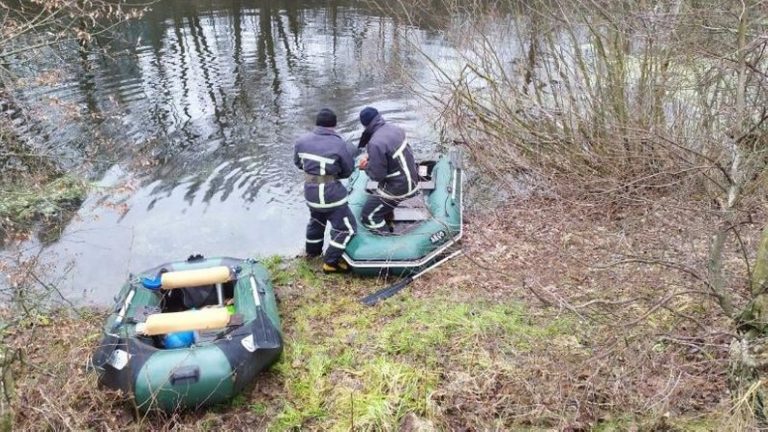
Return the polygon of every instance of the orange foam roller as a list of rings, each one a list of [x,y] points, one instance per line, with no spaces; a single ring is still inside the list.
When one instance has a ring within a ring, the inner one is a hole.
[[[219,266],[210,268],[176,271],[163,273],[161,276],[161,289],[189,288],[228,282],[231,278],[230,269],[225,266]]]
[[[136,329],[137,333],[151,336],[181,331],[220,329],[226,327],[230,320],[231,315],[226,308],[209,308],[205,309],[179,312],[153,314],[148,316],[145,322],[137,324]]]

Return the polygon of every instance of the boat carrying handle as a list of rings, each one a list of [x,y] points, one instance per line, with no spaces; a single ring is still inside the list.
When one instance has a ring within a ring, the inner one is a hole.
[[[171,385],[176,385],[193,384],[198,382],[200,377],[200,370],[198,366],[186,366],[182,367],[173,369],[171,373],[170,380]]]

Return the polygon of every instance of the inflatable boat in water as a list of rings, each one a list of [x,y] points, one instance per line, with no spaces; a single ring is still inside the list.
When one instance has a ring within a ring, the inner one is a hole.
[[[346,247],[344,258],[350,265],[353,272],[362,275],[407,275],[433,263],[446,253],[462,237],[462,165],[460,152],[456,150],[435,160],[418,162],[420,193],[402,202],[395,210],[391,234],[380,234],[364,228],[359,217],[369,194],[373,193],[378,185],[369,179],[364,170],[357,169],[350,178],[350,187],[349,205],[358,222],[359,229]]]

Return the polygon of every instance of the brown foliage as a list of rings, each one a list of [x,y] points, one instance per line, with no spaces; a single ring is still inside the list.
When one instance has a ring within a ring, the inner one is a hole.
[[[116,23],[142,16],[146,5],[132,5],[128,3],[99,0],[13,0],[0,3],[0,59],[30,53],[43,47],[68,41],[76,41],[83,46],[89,44],[94,36],[110,31]]]
[[[459,291],[470,298],[523,299],[530,303],[537,316],[568,316],[580,322],[584,331],[575,330],[572,338],[558,338],[529,352],[497,354],[495,373],[481,376],[469,375],[462,368],[445,367],[451,371],[435,397],[454,430],[476,425],[491,428],[501,425],[525,424],[586,430],[615,418],[617,413],[637,419],[663,419],[710,414],[725,409],[728,403],[728,349],[731,325],[711,307],[715,303],[700,281],[706,275],[707,229],[715,219],[682,204],[665,201],[604,212],[601,204],[535,197],[514,201],[488,215],[476,216],[468,227],[465,257],[458,260],[448,276],[438,274],[419,284],[418,295],[429,296]],[[729,271],[743,287],[743,296],[748,296],[748,286],[736,248],[728,250]],[[659,262],[682,264],[679,268],[650,264]],[[754,230],[746,240],[751,242],[757,234]],[[645,424],[650,430],[659,425]]]

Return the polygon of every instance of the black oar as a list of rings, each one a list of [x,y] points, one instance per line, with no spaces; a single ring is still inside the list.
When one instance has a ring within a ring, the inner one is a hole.
[[[361,299],[361,302],[366,305],[371,306],[382,300],[387,299],[403,289],[416,279],[450,259],[455,257],[462,253],[461,249],[454,252],[415,274],[406,277],[387,287],[377,291]]]

